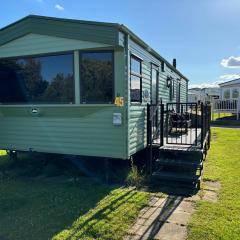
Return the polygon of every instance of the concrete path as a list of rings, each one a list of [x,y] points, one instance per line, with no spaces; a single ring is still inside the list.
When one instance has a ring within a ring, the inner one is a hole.
[[[179,240],[186,239],[187,235],[187,225],[194,210],[194,202],[190,199],[184,199],[183,197],[175,196],[170,196],[163,198],[153,197],[150,201],[147,207],[146,207],[141,211],[135,224],[131,227],[125,240],[130,240],[128,239],[137,240],[153,239],[170,240]]]
[[[154,196],[150,200],[147,206],[142,209],[136,221],[129,230],[127,236],[123,239],[128,240],[147,240],[145,239],[154,240],[185,240],[187,237],[187,226],[190,220],[195,207],[195,202],[200,200],[203,201],[208,201],[214,203],[218,201],[218,197],[217,193],[220,187],[220,183],[208,181],[203,183],[203,188],[201,194],[195,195],[191,197],[184,197],[180,196],[172,195],[162,198]]]

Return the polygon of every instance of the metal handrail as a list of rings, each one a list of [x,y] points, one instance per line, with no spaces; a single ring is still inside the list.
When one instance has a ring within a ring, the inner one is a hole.
[[[149,154],[149,171],[150,175],[152,173],[153,159],[153,153],[152,155],[153,148],[153,144],[155,139],[159,136],[159,141],[160,139],[159,146],[162,146],[163,144],[163,132],[164,106],[161,101],[160,103],[156,104],[147,104],[147,120],[148,118],[147,127],[147,132],[148,136],[147,138],[148,142]],[[153,125],[155,121],[157,125],[153,126]],[[160,109],[160,113],[159,111]],[[154,128],[154,132],[153,131]]]

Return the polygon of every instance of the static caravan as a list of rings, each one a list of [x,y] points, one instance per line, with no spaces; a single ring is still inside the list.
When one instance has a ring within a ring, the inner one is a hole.
[[[164,105],[168,102],[187,102],[188,79],[162,57],[126,27],[119,24],[73,20],[30,15],[0,30],[0,149],[4,149],[20,151],[30,151],[123,159],[128,159],[137,152],[147,147],[147,104],[156,104],[161,100]]]
[[[219,84],[220,90],[220,99],[214,100],[212,105],[213,105],[212,111],[218,113],[218,118],[220,118],[220,113],[231,113],[236,115],[237,120],[239,120],[240,114],[240,78],[232,80]],[[213,118],[214,114],[212,114]]]

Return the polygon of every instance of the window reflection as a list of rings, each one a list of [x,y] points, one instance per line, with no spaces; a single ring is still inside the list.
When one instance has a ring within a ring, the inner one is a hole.
[[[108,51],[106,52],[87,52],[81,54],[80,65],[81,93],[82,103],[113,103],[114,77],[114,71],[113,56],[113,52]]]
[[[230,99],[230,89],[226,89],[225,91],[224,89],[224,98],[226,99]]]
[[[233,89],[232,92],[232,98],[238,98],[239,96],[239,91],[236,87],[236,89]]]
[[[34,57],[28,57],[12,59],[0,60],[0,103],[18,104],[21,103],[74,103],[74,88],[73,65],[73,54],[63,54],[61,55]]]
[[[141,60],[134,56],[131,56],[131,67],[130,84],[130,88],[131,88],[130,92],[131,102],[140,102],[142,101],[141,86],[141,66]]]

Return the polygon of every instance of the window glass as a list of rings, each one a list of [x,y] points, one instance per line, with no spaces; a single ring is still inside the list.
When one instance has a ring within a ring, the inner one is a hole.
[[[239,96],[239,90],[236,88],[232,90],[232,98],[238,98]]]
[[[141,75],[141,60],[135,57],[136,56],[131,56],[131,69],[130,84],[130,88],[131,88],[130,92],[131,102],[141,102],[142,100],[142,96],[141,92],[142,86],[141,87],[142,82]]]
[[[136,73],[140,75],[141,73],[141,60],[134,57],[131,57],[131,72]]]
[[[141,81],[140,77],[132,75],[131,76],[131,101],[134,102],[141,102]]]
[[[172,98],[175,98],[175,80],[172,80],[172,90],[171,88],[172,92]]]
[[[74,88],[73,65],[73,54],[62,54],[62,55],[20,58],[0,60],[0,103],[13,104],[38,103],[74,103]]]
[[[114,79],[114,69],[113,56],[113,52],[107,51],[109,52],[89,52],[81,54],[80,64],[81,98],[82,103],[113,103]]]
[[[226,89],[225,91],[224,89],[224,97],[225,99],[229,99],[230,97],[230,89]]]
[[[165,65],[163,61],[161,63],[161,71],[164,72],[165,70]]]
[[[157,93],[158,89],[157,88],[158,74],[158,70],[154,68],[152,68],[152,74],[151,89],[151,96],[152,104],[156,104],[157,102],[157,98],[158,94]]]

